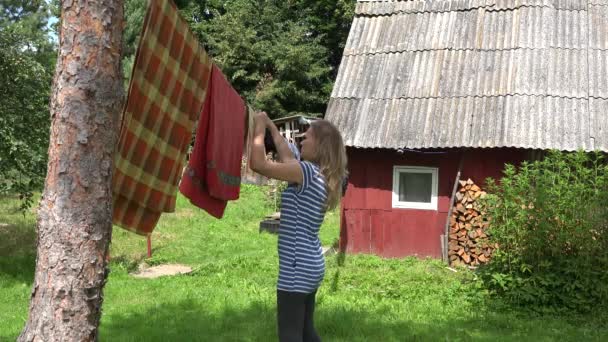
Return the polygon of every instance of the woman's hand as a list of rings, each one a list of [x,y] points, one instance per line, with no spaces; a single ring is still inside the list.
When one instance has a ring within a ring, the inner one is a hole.
[[[299,184],[303,184],[303,174],[299,163],[295,162],[293,156],[287,144],[265,112],[258,112],[254,114],[255,128],[250,162],[250,168],[254,171],[267,177]],[[266,128],[270,128],[280,157],[284,162],[278,163],[266,160],[266,156],[264,146],[264,140]],[[287,150],[283,154],[287,153],[291,154],[291,159],[287,159],[283,160],[285,157],[281,155],[283,148]]]
[[[265,127],[267,127],[270,120],[266,112],[257,112],[254,117],[255,122],[263,122]]]
[[[268,116],[266,112],[261,111],[254,114],[254,119],[257,127],[259,125],[264,128],[263,131],[269,130],[278,155],[281,162],[295,161],[295,157],[293,152],[290,149],[285,139],[279,131],[272,120]]]

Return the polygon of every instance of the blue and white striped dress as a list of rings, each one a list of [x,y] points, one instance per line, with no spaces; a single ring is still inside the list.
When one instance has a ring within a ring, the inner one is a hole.
[[[282,193],[281,210],[281,216],[278,243],[279,265],[278,290],[305,293],[312,293],[321,285],[325,272],[325,263],[318,234],[324,218],[327,193],[324,179],[318,166],[306,161],[299,161],[303,174],[303,185],[292,184]]]

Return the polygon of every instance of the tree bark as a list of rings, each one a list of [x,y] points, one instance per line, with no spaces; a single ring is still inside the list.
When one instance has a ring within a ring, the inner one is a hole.
[[[102,303],[102,292],[108,272],[106,261],[112,231],[112,207],[111,174],[124,93],[120,63],[123,20],[123,0],[76,1],[62,0],[62,11],[59,50],[51,101],[51,132],[47,173],[44,191],[38,213],[37,231],[38,235],[36,270],[27,323],[17,341],[93,341],[97,339]]]

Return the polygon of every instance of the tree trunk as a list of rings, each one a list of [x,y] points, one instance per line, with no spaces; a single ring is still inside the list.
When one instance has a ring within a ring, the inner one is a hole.
[[[106,256],[111,238],[112,214],[111,174],[123,97],[123,87],[120,63],[123,20],[123,0],[77,1],[63,0],[59,51],[51,102],[51,117],[52,121],[47,174],[43,196],[39,207],[37,229],[38,234],[36,271],[27,322],[18,341],[92,341],[97,339],[102,300],[102,291],[107,274]]]

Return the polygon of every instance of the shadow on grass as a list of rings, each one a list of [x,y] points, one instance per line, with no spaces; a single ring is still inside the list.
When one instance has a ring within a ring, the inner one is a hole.
[[[35,253],[36,243],[36,229],[35,224],[29,224],[18,222],[19,223],[11,222],[7,223],[0,221],[0,257],[9,257],[11,256]]]
[[[276,317],[275,307],[260,303],[254,303],[246,308],[225,308],[220,312],[200,306],[194,305],[188,301],[183,301],[179,304],[165,305],[160,305],[142,312],[107,316],[102,319],[101,339],[116,341],[276,341]],[[406,324],[390,324],[373,319],[373,315],[343,311],[326,311],[321,305],[317,312],[316,319],[317,329],[324,341],[350,341],[357,340],[351,325],[355,326],[358,333],[378,338],[386,336],[390,342],[392,336],[407,336],[408,328]],[[392,340],[404,340],[401,338]]]
[[[36,233],[35,224],[30,224],[20,223],[16,224],[0,222],[0,276],[7,276],[19,282],[32,282],[34,277],[36,253]]]
[[[574,327],[554,326],[546,329],[539,326],[543,319],[536,322],[514,319],[500,315],[495,316],[463,319],[456,317],[447,317],[443,320],[419,322],[409,321],[405,318],[388,316],[378,308],[345,309],[318,303],[315,319],[316,328],[323,341],[514,341],[573,341],[577,340],[602,341],[601,335],[588,330],[583,334]],[[184,300],[176,304],[161,304],[138,311],[103,316],[101,328],[101,340],[116,341],[276,341],[275,305],[261,302],[253,303],[246,307],[227,306],[218,310],[217,306],[206,308],[200,304],[201,299],[197,298],[198,303],[188,300]]]
[[[25,255],[5,257],[0,257],[0,276],[6,277],[16,282],[30,284],[33,282],[34,278],[36,257],[34,253],[30,255]]]
[[[338,267],[336,268],[335,272],[331,278],[330,292],[335,293],[339,290],[340,272],[341,268],[344,266],[346,255],[345,253],[340,251],[336,256],[337,263]]]
[[[207,308],[185,300],[177,304],[160,304],[142,311],[108,315],[103,317],[101,327],[101,340],[122,341],[276,341],[276,328],[275,307],[264,303],[254,303],[245,308],[227,307],[218,312],[216,308]],[[320,303],[315,316],[315,325],[323,341],[462,341],[480,340],[487,341],[508,340],[509,332],[499,329],[487,329],[482,331],[473,328],[480,323],[473,321],[447,320],[443,322],[420,323],[403,320],[396,316],[387,320],[387,316],[376,310],[367,311],[363,309],[359,311],[327,307]]]

